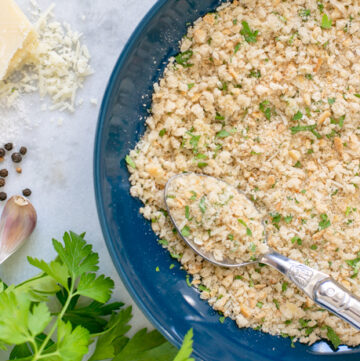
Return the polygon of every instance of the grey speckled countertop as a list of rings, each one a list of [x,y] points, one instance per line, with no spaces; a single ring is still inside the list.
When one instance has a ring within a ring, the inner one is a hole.
[[[6,190],[10,194],[19,193],[26,185],[34,191],[31,199],[38,212],[38,225],[33,235],[26,245],[0,267],[0,278],[7,283],[18,282],[36,273],[36,269],[28,265],[26,259],[28,255],[49,260],[53,258],[54,252],[51,243],[52,237],[61,238],[64,231],[70,229],[79,233],[85,231],[94,248],[100,255],[100,271],[114,279],[116,283],[114,298],[129,304],[133,303],[117,274],[107,250],[99,224],[94,196],[93,181],[93,146],[99,108],[106,85],[114,65],[121,51],[132,32],[146,13],[156,1],[152,0],[38,0],[39,6],[44,10],[52,3],[56,4],[54,11],[56,20],[69,23],[73,29],[83,33],[83,43],[87,45],[92,56],[91,65],[96,72],[86,80],[84,88],[78,92],[78,98],[83,98],[84,102],[73,114],[56,112],[41,111],[41,102],[38,94],[24,95],[21,100],[21,115],[17,110],[5,111],[0,108],[0,143],[11,140],[18,145],[26,145],[29,151],[23,163],[23,174],[20,176],[13,173]],[[151,325],[134,304],[134,329]],[[16,0],[27,15],[30,7],[30,0]],[[3,120],[16,122],[17,125],[10,134]],[[97,106],[90,103],[90,98],[95,98],[99,101]],[[63,120],[60,126],[58,119]]]

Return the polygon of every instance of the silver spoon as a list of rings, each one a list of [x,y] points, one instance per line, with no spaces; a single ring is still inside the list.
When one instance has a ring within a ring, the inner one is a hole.
[[[271,266],[280,272],[292,281],[301,290],[310,298],[315,302],[350,324],[360,331],[360,298],[356,296],[346,289],[327,274],[290,259],[280,254],[268,246],[268,251],[260,256],[254,261],[239,263],[235,263],[226,259],[220,262],[214,259],[212,254],[203,252],[200,248],[186,237],[183,236],[172,214],[167,202],[169,189],[173,181],[182,177],[186,177],[191,174],[201,177],[208,177],[226,184],[234,189],[234,193],[237,192],[244,194],[236,188],[217,178],[201,174],[189,173],[185,173],[174,176],[167,181],[164,193],[166,207],[171,220],[180,236],[195,252],[206,260],[218,266],[233,268],[242,267],[250,264],[261,263]],[[262,226],[264,227],[265,241],[267,243],[266,225],[262,221]]]

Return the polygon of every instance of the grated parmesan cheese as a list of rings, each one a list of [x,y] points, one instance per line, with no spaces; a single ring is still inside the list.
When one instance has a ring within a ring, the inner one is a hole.
[[[94,72],[89,65],[91,57],[87,47],[81,43],[81,38],[82,34],[71,29],[70,25],[65,23],[62,24],[54,19],[53,9],[55,5],[51,5],[45,12],[41,13],[40,9],[35,1],[30,1],[33,8],[32,14],[35,16],[36,21],[35,28],[38,34],[39,40],[39,44],[36,56],[37,60],[33,65],[29,65],[14,73],[4,81],[0,81],[0,103],[6,107],[12,107],[16,98],[21,94],[38,91],[41,97],[49,96],[52,101],[52,105],[47,108],[50,110],[57,110],[74,112],[76,104],[76,96],[78,89],[83,87],[84,80]]]

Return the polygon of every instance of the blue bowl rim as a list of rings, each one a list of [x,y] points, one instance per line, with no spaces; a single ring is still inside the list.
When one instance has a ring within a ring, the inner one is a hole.
[[[95,134],[94,157],[93,161],[94,169],[93,173],[94,177],[94,184],[95,194],[98,216],[102,231],[106,244],[114,265],[121,279],[132,298],[136,304],[142,311],[151,323],[175,346],[180,347],[182,342],[174,337],[157,319],[153,314],[143,303],[123,270],[119,261],[115,256],[115,250],[106,221],[104,206],[103,207],[101,192],[100,161],[100,153],[103,128],[107,109],[110,101],[110,97],[115,85],[117,77],[131,49],[141,35],[142,31],[161,8],[168,0],[158,0],[146,14],[137,26],[129,38],[116,62],[115,66],[109,78],[99,112],[98,121]]]

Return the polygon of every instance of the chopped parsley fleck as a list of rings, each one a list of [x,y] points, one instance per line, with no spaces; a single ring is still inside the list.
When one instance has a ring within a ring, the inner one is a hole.
[[[320,220],[319,225],[319,229],[322,230],[328,228],[331,224],[330,220],[328,218],[327,214],[324,213],[320,215],[321,222]]]
[[[233,239],[234,241],[234,237],[233,234],[228,234],[227,238],[232,241]]]
[[[279,229],[280,228],[279,225],[280,222],[282,217],[281,214],[277,213],[273,213],[275,214],[270,214],[270,215],[272,219],[272,223],[275,227],[275,228]]]
[[[273,303],[274,303],[277,309],[281,308],[280,307],[279,302],[277,299],[273,299]]]
[[[293,120],[296,120],[294,121],[302,119],[303,115],[302,112],[298,111],[293,117]]]
[[[166,129],[164,128],[159,131],[159,136],[162,137],[166,134]]]
[[[206,155],[201,153],[197,153],[194,158],[198,160],[199,159],[207,159],[207,156]]]
[[[175,266],[175,264],[171,264],[169,267],[170,270],[174,268]]]
[[[185,208],[185,218],[189,220],[190,218],[190,209],[188,205],[186,205]]]
[[[354,97],[360,98],[360,94],[357,93],[353,95],[356,96]]]
[[[223,120],[226,118],[218,113],[216,113],[215,120]]]
[[[241,44],[239,43],[238,42],[235,46],[234,50],[234,54],[235,54],[239,51]]]
[[[236,275],[235,278],[235,280],[241,280],[244,278],[240,275]]]
[[[301,9],[299,12],[299,16],[301,17],[303,21],[308,21],[309,17],[310,17],[311,13],[309,9]]]
[[[322,328],[327,330],[327,337],[335,349],[339,348],[338,347],[341,343],[341,341],[339,337],[335,332],[330,326],[325,326]]]
[[[309,80],[312,80],[313,78],[312,74],[308,73],[309,74],[305,74],[305,78]]]
[[[191,285],[190,276],[188,275],[186,275],[186,282],[189,287],[193,286]]]
[[[199,290],[202,291],[210,293],[210,289],[209,289],[205,286],[200,284],[198,287]]]
[[[224,129],[223,129],[217,133],[215,137],[216,138],[225,138],[231,135],[229,132]]]
[[[204,195],[200,200],[199,205],[200,210],[202,214],[204,214],[206,210],[205,197]]]
[[[242,29],[240,32],[240,34],[244,36],[246,42],[249,43],[256,43],[257,41],[258,30],[252,31],[249,25],[246,21],[242,21]]]
[[[324,6],[322,2],[318,2],[317,6],[318,4],[318,8],[321,14],[322,12],[323,14]]]
[[[233,24],[236,25],[237,25],[238,21],[237,19],[233,19]]]
[[[258,308],[262,308],[263,304],[264,303],[260,301],[259,302],[258,301],[256,305]]]
[[[196,192],[192,190],[192,191],[189,192],[193,195],[190,197],[190,200],[196,200],[197,198],[197,193]]]
[[[136,165],[132,158],[128,155],[126,155],[125,160],[128,165],[134,169],[136,169]]]
[[[198,167],[202,169],[203,168],[207,166],[209,164],[205,162],[199,162],[197,165]]]
[[[321,27],[324,29],[331,29],[332,25],[332,21],[328,16],[327,14],[323,14],[322,20],[321,23]]]
[[[254,287],[254,283],[252,279],[250,279],[249,282],[249,287]]]
[[[159,272],[160,270],[158,266],[156,268],[156,272]]]
[[[268,100],[264,100],[266,101],[261,102],[259,106],[259,108],[264,114],[267,120],[270,120],[272,112],[271,107],[267,106],[270,104]]]
[[[292,322],[292,320],[290,319],[285,321],[285,325],[290,325]]]
[[[221,90],[226,91],[228,88],[227,82],[221,82],[221,85],[218,87],[220,91]]]
[[[241,224],[246,228],[246,232],[248,236],[252,236],[252,232],[245,222],[241,219],[238,219],[238,222]]]
[[[288,286],[288,282],[284,281],[282,284],[282,292],[285,292],[287,290]]]
[[[360,252],[358,252],[357,257],[354,259],[350,260],[346,260],[346,263],[351,267],[352,267],[354,272],[352,276],[351,274],[351,278],[356,278],[359,272],[360,266]]]
[[[317,125],[315,124],[311,125],[307,125],[301,126],[302,125],[295,126],[290,128],[292,134],[296,134],[299,132],[306,131],[310,131],[314,136],[315,134],[316,138],[321,139],[321,136],[316,130]]]
[[[288,224],[291,223],[291,222],[293,218],[293,217],[294,216],[291,215],[283,217],[284,221]]]
[[[331,105],[335,103],[336,102],[336,98],[328,98],[328,104]]]
[[[251,241],[249,248],[251,252],[255,252],[256,250],[256,245],[252,242]]]
[[[314,150],[310,148],[310,149],[307,150],[307,154],[313,154],[314,152]]]
[[[261,72],[260,70],[252,69],[250,72],[249,77],[260,78],[261,76]]]
[[[168,245],[168,241],[164,239],[160,239],[159,241],[158,239],[158,243],[162,245]]]
[[[318,246],[315,244],[314,244],[310,246],[310,249],[313,250],[317,250]]]
[[[182,236],[187,237],[189,236],[191,232],[189,226],[185,225],[181,231]]]
[[[220,323],[224,323],[225,319],[224,315],[223,317],[222,315],[220,318],[219,316],[219,321]]]
[[[293,238],[292,236],[291,243],[295,244],[293,243],[297,242],[298,245],[302,245],[302,241],[300,237],[298,236],[294,236]]]
[[[181,65],[185,68],[187,68],[192,66],[195,64],[189,63],[189,61],[193,54],[193,52],[192,50],[188,50],[175,56],[175,60],[177,64]]]
[[[302,168],[302,166],[300,162],[301,161],[297,161],[294,165],[295,168]]]
[[[195,83],[189,83],[188,85],[187,83],[188,89],[188,90],[192,89],[195,85]]]

